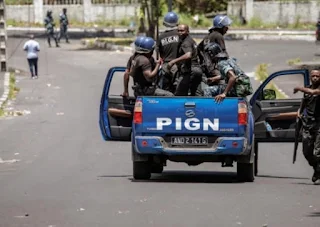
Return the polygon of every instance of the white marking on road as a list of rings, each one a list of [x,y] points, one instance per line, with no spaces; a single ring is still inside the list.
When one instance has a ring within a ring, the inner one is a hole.
[[[247,72],[245,73],[248,77],[253,78],[255,77],[255,72]]]

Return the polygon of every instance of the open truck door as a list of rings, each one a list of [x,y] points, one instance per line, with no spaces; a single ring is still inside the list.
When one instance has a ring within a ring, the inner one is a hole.
[[[102,93],[100,104],[99,119],[99,123],[102,136],[106,140],[113,140],[130,141],[131,139],[132,122],[133,116],[133,111],[135,103],[135,99],[132,88],[133,82],[132,84],[133,79],[131,77],[130,79],[128,88],[129,92],[129,97],[122,97],[123,89],[123,84],[124,73],[126,69],[125,67],[113,67],[110,68],[106,77],[105,82]]]
[[[297,86],[306,86],[310,84],[308,70],[285,70],[271,74],[258,88],[251,98],[250,102],[255,120],[255,126],[254,130],[255,134],[255,154],[256,164],[255,175],[257,175],[258,162],[258,142],[295,142],[295,129],[297,112],[300,106],[304,94],[300,92],[293,94],[293,88]],[[290,93],[286,94],[279,92],[279,87],[290,87]]]

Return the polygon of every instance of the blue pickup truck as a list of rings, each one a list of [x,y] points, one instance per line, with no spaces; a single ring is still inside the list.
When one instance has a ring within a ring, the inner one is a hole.
[[[149,179],[152,173],[161,173],[167,161],[182,162],[192,165],[198,165],[205,162],[219,162],[224,167],[232,167],[234,162],[237,162],[237,176],[241,182],[253,182],[258,172],[258,143],[263,142],[294,142],[295,113],[300,106],[301,98],[278,98],[276,91],[270,88],[272,81],[284,75],[291,77],[300,77],[305,85],[309,85],[308,70],[286,70],[273,73],[262,83],[252,96],[247,99],[241,98],[227,98],[218,105],[213,98],[199,97],[162,97],[148,96],[135,98],[134,96],[122,97],[118,87],[123,85],[123,74],[126,67],[112,67],[106,77],[100,104],[99,122],[102,135],[105,140],[131,141],[133,169],[133,178],[138,179]],[[132,90],[129,95],[134,95]]]

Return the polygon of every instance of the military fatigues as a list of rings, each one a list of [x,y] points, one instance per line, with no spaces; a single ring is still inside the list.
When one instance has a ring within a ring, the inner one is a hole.
[[[177,96],[188,96],[189,89],[190,87],[191,93],[195,93],[199,83],[201,82],[202,76],[202,71],[198,62],[198,59],[196,42],[188,35],[181,43],[179,48],[178,57],[179,57],[189,52],[193,53],[192,54],[192,57],[184,62],[178,63],[179,71],[179,79],[177,87],[175,94]]]
[[[303,153],[310,166],[314,168],[315,172],[318,173],[320,179],[320,95],[314,95],[304,94],[304,98],[303,101],[305,105],[305,110],[302,118],[303,126],[302,138],[303,146]]]
[[[57,47],[59,46],[58,43],[57,39],[54,33],[54,28],[55,24],[53,19],[52,16],[46,16],[45,21],[44,19],[44,23],[46,28],[47,37],[47,41],[50,47],[51,47],[51,39],[52,37],[55,41]]]
[[[171,92],[163,90],[157,87],[155,83],[155,79],[148,79],[143,75],[143,71],[148,70],[153,70],[155,66],[155,62],[152,56],[150,59],[143,55],[139,54],[132,59],[131,63],[131,67],[130,74],[133,78],[134,82],[134,93],[135,97],[140,96],[174,96]]]
[[[199,44],[197,48],[199,53],[199,58],[202,70],[204,74],[203,75],[201,84],[198,88],[197,93],[201,94],[203,95],[204,90],[210,86],[206,82],[208,78],[220,75],[220,71],[217,69],[216,64],[213,64],[208,54],[205,53],[204,48],[208,43],[214,42],[218,44],[219,44],[223,51],[227,54],[224,38],[222,34],[216,31],[212,31],[207,35],[206,35],[202,41]],[[224,81],[222,78],[219,82],[214,85],[217,89],[222,86],[217,86],[220,84],[224,85]]]
[[[227,96],[236,97],[245,97],[253,93],[252,85],[251,84],[250,79],[236,63],[236,61],[232,58],[227,58],[229,59],[224,59],[219,61],[217,65],[218,70],[219,69],[221,76],[221,78],[225,80],[225,83],[220,85],[216,85],[208,87],[204,90],[204,96],[208,97],[212,97],[220,94],[224,91],[227,86],[228,82],[228,71],[233,70],[236,76],[236,81],[233,87],[227,94]]]
[[[173,91],[174,89],[174,82],[177,77],[178,70],[177,65],[173,65],[169,71],[167,67],[169,62],[177,57],[179,45],[179,35],[177,29],[172,29],[174,30],[167,30],[162,33],[159,37],[157,41],[157,46],[159,51],[160,57],[163,59],[164,63],[163,61],[162,69],[160,75],[160,81],[159,83],[160,87],[164,89],[169,91]]]
[[[67,44],[68,43],[69,43],[68,31],[66,30],[68,30],[68,26],[69,24],[67,15],[63,13],[61,13],[60,16],[60,31],[58,39],[59,43],[62,36],[65,36]]]
[[[204,47],[209,43],[214,42],[218,44],[219,44],[223,51],[223,52],[227,53],[225,43],[224,38],[222,34],[216,31],[212,31],[212,32],[205,36],[205,37],[199,44],[198,49],[203,52],[204,52]]]

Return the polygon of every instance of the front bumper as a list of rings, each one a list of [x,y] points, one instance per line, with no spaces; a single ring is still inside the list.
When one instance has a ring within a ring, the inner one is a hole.
[[[211,155],[247,155],[251,152],[248,148],[249,145],[245,137],[220,137],[216,139],[215,143],[205,147],[201,146],[187,147],[173,147],[161,137],[155,136],[135,136],[134,141],[135,148],[136,152],[140,154],[161,155]]]

